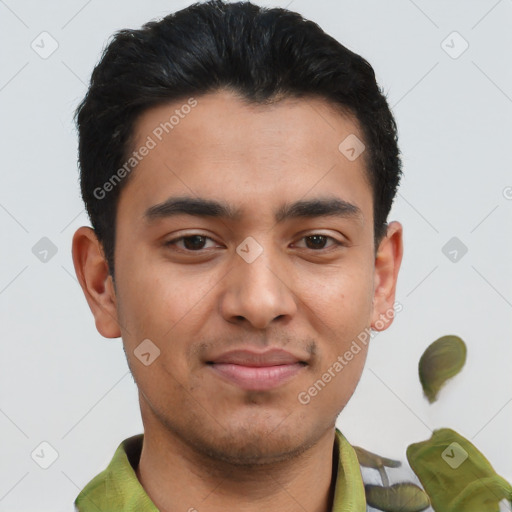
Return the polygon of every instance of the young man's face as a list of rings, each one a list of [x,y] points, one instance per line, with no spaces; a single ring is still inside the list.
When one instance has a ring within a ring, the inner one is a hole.
[[[363,157],[348,159],[337,147],[351,133],[364,140],[357,126],[320,99],[284,100],[271,107],[249,106],[226,91],[196,97],[197,103],[185,116],[184,101],[147,110],[136,123],[133,150],[147,144],[149,136],[157,143],[132,171],[133,175],[122,191],[118,205],[115,256],[115,293],[91,231],[81,227],[74,240],[75,263],[88,260],[78,272],[100,333],[107,337],[122,336],[125,352],[138,387],[144,426],[156,435],[171,435],[211,457],[237,463],[264,462],[287,459],[314,444],[329,430],[354,391],[365,362],[367,347],[357,337],[385,315],[389,326],[402,251],[400,223],[392,222],[375,258],[374,246],[372,192],[366,177]],[[148,210],[178,196],[219,202],[240,213],[236,218],[180,213],[147,215]],[[334,200],[354,205],[328,215],[312,211],[307,215],[279,215],[297,202]],[[169,133],[156,129],[179,109],[182,115]],[[281,349],[287,353],[263,354],[271,349]],[[227,354],[237,349],[247,353]]]

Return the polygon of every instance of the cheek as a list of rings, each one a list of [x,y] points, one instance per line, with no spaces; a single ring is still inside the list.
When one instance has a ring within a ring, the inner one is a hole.
[[[333,354],[322,361],[321,367],[315,371],[310,380],[297,396],[299,403],[309,408],[308,413],[309,417],[325,418],[329,416],[328,411],[332,414],[330,419],[334,422],[340,413],[345,407],[354,393],[361,376],[366,358],[367,348],[362,346],[354,350],[355,354],[350,350],[350,346],[343,347],[347,350]],[[351,352],[350,360],[346,359],[346,351]]]
[[[312,370],[313,377],[311,384],[321,387],[326,383],[325,389],[323,388],[317,404],[320,408],[329,402],[341,410],[349,399],[357,385],[365,363],[367,352],[367,344],[369,340],[372,308],[373,289],[371,268],[353,265],[347,273],[340,271],[329,279],[323,281],[323,285],[308,293],[307,304],[312,308],[307,313],[310,317],[309,321],[318,335],[320,341],[317,364]]]
[[[147,400],[154,404],[177,403],[178,399],[189,386],[189,362],[187,358],[187,344],[196,337],[198,326],[202,325],[197,316],[208,287],[203,278],[201,283],[177,273],[170,274],[163,264],[160,268],[154,264],[137,266],[137,270],[123,277],[123,285],[118,303],[119,317],[123,323],[122,338],[129,365],[139,388],[144,391]],[[144,352],[150,354],[145,363],[143,356]]]
[[[183,385],[187,390],[191,384],[191,375],[197,368],[198,362],[190,358],[190,345],[204,337],[205,324],[215,306],[212,300],[222,275],[190,268],[177,271],[177,266],[165,261],[161,263],[133,262],[133,271],[127,273],[128,278],[120,275],[123,285],[119,292],[121,300],[118,301],[119,317],[123,323],[122,336],[129,364],[136,380],[142,389],[156,401],[174,400],[183,393]],[[151,340],[157,348],[153,349],[158,356],[147,368],[137,357],[142,341],[147,339]],[[162,394],[158,389],[167,390]]]
[[[354,265],[350,266],[346,265],[342,268],[334,269],[320,279],[316,279],[313,287],[311,282],[304,284],[299,293],[319,321],[332,330],[334,336],[343,338],[351,334],[370,325],[372,309],[373,293],[373,275],[371,266]]]
[[[173,333],[182,331],[185,324],[188,329],[201,310],[202,302],[219,279],[210,273],[189,267],[180,269],[177,265],[165,260],[163,256],[145,256],[141,253],[139,258],[132,257],[128,258],[119,276],[122,286],[119,291],[120,298],[119,305],[128,337],[134,335],[152,338],[165,342],[173,337]]]

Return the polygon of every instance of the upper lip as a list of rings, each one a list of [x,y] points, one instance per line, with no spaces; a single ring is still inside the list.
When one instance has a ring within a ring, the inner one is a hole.
[[[207,361],[207,363],[223,363],[240,365],[245,366],[260,367],[264,367],[288,364],[306,363],[298,357],[282,349],[277,348],[273,348],[263,352],[254,350],[242,349],[227,351],[218,356]]]

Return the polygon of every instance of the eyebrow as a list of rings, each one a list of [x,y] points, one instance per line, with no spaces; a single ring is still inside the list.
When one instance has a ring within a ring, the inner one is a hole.
[[[178,197],[171,197],[166,200],[147,209],[144,214],[144,219],[148,222],[179,215],[187,215],[217,218],[233,221],[240,221],[243,216],[243,211],[225,202],[197,197],[182,196]],[[275,222],[280,223],[290,219],[301,218],[312,218],[325,216],[364,220],[363,212],[358,206],[337,197],[321,197],[308,200],[301,200],[291,203],[286,203],[280,206],[274,213]]]

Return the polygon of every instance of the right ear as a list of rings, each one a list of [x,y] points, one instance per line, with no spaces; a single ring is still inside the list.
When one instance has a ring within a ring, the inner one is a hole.
[[[75,232],[72,242],[72,255],[76,274],[89,306],[95,319],[96,328],[101,335],[107,338],[116,338],[122,336],[118,321],[116,297],[112,277],[109,272],[107,263],[102,246],[92,228],[83,225]]]

